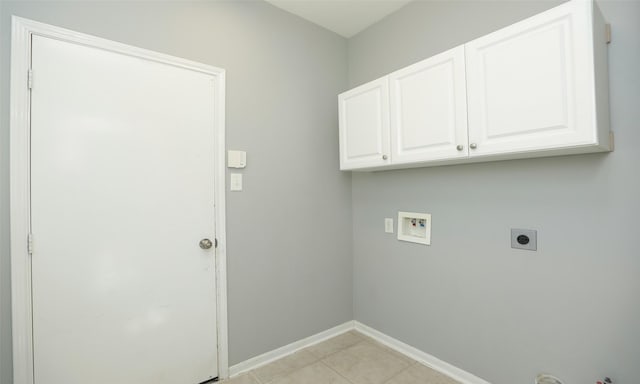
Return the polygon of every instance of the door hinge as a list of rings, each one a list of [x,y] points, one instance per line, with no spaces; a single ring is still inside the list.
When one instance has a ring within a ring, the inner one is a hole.
[[[33,71],[34,70],[30,69],[28,71],[28,89],[32,89],[33,87]]]
[[[28,252],[31,256],[33,253],[33,237],[32,233],[29,233],[28,235],[27,242],[28,248]]]
[[[214,238],[214,248],[217,248],[218,246],[218,242],[217,238]]]
[[[605,36],[606,42],[607,44],[611,43],[611,24],[605,24]]]

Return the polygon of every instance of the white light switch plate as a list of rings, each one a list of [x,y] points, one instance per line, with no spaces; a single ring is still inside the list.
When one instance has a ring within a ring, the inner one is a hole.
[[[393,222],[393,218],[385,218],[385,232],[388,233],[392,233],[394,232],[393,228],[394,226]]]
[[[230,168],[245,168],[246,166],[246,152],[244,151],[229,150],[227,156],[227,166]]]
[[[242,174],[236,173],[231,173],[230,176],[230,191],[242,191],[243,187]]]

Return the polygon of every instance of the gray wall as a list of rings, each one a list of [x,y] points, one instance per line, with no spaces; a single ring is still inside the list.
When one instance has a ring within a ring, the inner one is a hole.
[[[8,164],[8,82],[10,19],[12,14],[221,67],[227,69],[227,148],[248,151],[248,167],[243,171],[245,192],[227,193],[230,360],[233,364],[352,319],[352,286],[350,174],[338,172],[337,122],[336,95],[347,86],[346,40],[263,2],[41,2],[1,2],[1,22],[0,183],[0,279],[1,339],[0,346],[1,384],[11,384]]]
[[[640,184],[639,172],[640,112],[640,2],[606,2],[600,6],[613,29],[610,57],[611,122],[616,134],[616,151],[611,153],[367,173],[354,173],[352,181],[355,267],[354,308],[356,319],[494,383],[532,383],[537,372],[552,372],[569,383],[591,383],[608,374],[619,384],[637,383],[640,376],[640,278],[640,254],[637,249]],[[349,79],[352,87],[554,6],[549,2],[439,2],[414,2],[349,40]],[[433,214],[432,246],[428,247],[399,241],[384,232],[383,218],[396,216],[399,209]],[[513,227],[538,229],[538,252],[510,250],[509,229]]]

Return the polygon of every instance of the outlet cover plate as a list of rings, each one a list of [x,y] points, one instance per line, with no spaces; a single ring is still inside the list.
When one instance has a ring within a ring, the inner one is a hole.
[[[528,229],[511,229],[511,248],[535,251],[537,250],[537,231]]]

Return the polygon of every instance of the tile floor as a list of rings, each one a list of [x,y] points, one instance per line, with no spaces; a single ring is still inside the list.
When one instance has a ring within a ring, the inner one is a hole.
[[[458,382],[411,359],[355,331],[351,331],[305,349],[239,376],[222,382],[224,384],[458,384]]]

